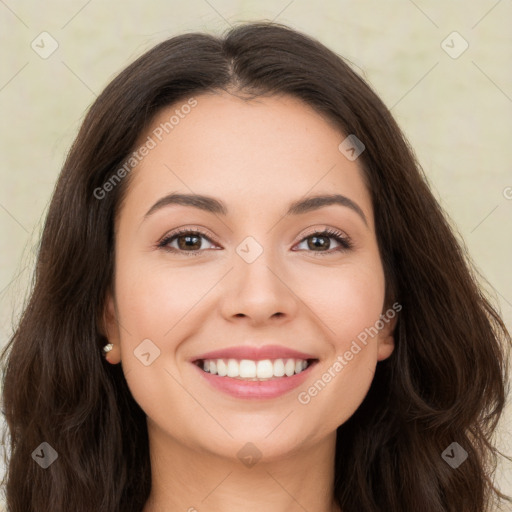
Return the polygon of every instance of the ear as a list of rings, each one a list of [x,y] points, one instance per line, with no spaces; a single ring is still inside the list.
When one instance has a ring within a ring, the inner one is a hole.
[[[101,320],[98,327],[99,331],[105,339],[105,344],[109,343],[113,344],[113,349],[107,353],[103,352],[104,355],[107,361],[112,364],[116,364],[121,361],[120,338],[120,330],[117,318],[117,309],[113,295],[110,290],[107,293]]]
[[[378,361],[384,360],[391,356],[395,346],[394,333],[398,318],[398,312],[392,308],[388,308],[381,316],[381,320],[384,326],[380,331],[378,337]]]

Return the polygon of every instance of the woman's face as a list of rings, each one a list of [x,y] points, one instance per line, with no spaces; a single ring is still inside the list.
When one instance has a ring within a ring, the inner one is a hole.
[[[272,97],[246,101],[226,93],[200,95],[161,111],[135,148],[146,144],[145,155],[134,169],[131,182],[116,221],[114,294],[107,300],[106,329],[114,348],[107,356],[110,363],[121,363],[132,394],[147,416],[150,436],[231,458],[249,441],[267,460],[332,439],[336,431],[357,409],[369,389],[377,362],[388,357],[393,350],[392,321],[383,322],[385,281],[376,239],[371,199],[357,161],[349,159],[338,147],[346,137],[307,105],[290,96]],[[338,203],[307,202],[311,197],[340,195]],[[173,193],[190,199],[172,200]],[[192,233],[175,235],[178,230]]]

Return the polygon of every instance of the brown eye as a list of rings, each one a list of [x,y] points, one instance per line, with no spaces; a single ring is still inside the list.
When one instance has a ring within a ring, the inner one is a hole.
[[[193,234],[194,235],[179,235],[175,237],[178,242],[178,246],[181,250],[185,250],[200,249],[202,244],[201,241],[201,236]]]
[[[307,242],[307,247],[310,252],[325,253],[333,254],[333,252],[344,251],[352,248],[352,244],[348,238],[339,231],[326,230],[325,231],[312,233],[303,239],[300,243]],[[332,244],[329,239],[334,239],[339,246],[331,249]]]
[[[168,235],[158,243],[158,247],[159,247],[172,252],[179,252],[184,253],[187,255],[198,255],[204,248],[202,248],[203,240],[207,240],[208,242],[213,244],[209,237],[199,231],[183,230]],[[177,242],[177,246],[171,246],[176,242]]]

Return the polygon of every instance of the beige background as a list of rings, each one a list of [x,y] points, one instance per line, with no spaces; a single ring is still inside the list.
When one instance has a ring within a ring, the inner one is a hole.
[[[508,325],[512,329],[511,217],[512,213],[511,133],[512,127],[512,3],[507,0],[452,1],[398,0],[379,1],[233,0],[149,1],[53,0],[37,3],[26,0],[0,0],[0,175],[0,345],[6,343],[27,292],[33,266],[33,249],[61,164],[88,107],[113,76],[136,57],[164,38],[186,31],[222,32],[237,21],[275,19],[312,35],[353,63],[388,105],[411,142],[439,200],[457,228],[479,270],[484,275]],[[502,423],[501,448],[512,455],[511,405]],[[497,482],[504,492],[512,494],[512,464],[501,464]],[[59,44],[56,52],[44,59],[31,48],[44,38],[45,51],[51,48],[50,35]],[[45,30],[50,36],[38,36]]]

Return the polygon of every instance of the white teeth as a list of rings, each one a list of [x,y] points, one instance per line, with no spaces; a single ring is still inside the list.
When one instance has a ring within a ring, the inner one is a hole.
[[[295,362],[293,359],[289,359],[286,361],[285,368],[285,372],[286,376],[292,376],[295,372]]]
[[[281,359],[274,360],[273,371],[274,376],[279,377],[280,377],[284,376],[285,372],[285,365],[283,360]]]
[[[224,377],[225,376],[233,378],[252,380],[266,380],[275,377],[290,377],[303,371],[308,367],[308,361],[300,359],[280,359],[270,360],[270,359],[254,361],[245,359],[240,361],[235,359],[212,359],[202,361],[202,369],[206,372]]]
[[[227,370],[227,376],[230,377],[238,377],[239,375],[239,366],[237,361],[233,359],[229,359],[228,361]]]
[[[257,375],[256,367],[256,363],[255,361],[247,360],[241,360],[239,366],[239,373],[240,377],[245,378],[255,378]]]
[[[271,378],[273,375],[273,365],[271,361],[269,360],[260,360],[257,364],[257,378],[261,379],[264,378]]]
[[[218,359],[216,362],[217,368],[217,374],[220,376],[226,376],[227,374],[227,368],[225,363],[222,359]]]

